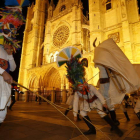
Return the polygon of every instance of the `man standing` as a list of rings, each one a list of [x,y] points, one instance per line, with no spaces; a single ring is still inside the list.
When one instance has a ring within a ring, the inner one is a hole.
[[[16,102],[15,97],[15,91],[17,91],[17,87],[12,85],[11,94],[11,101],[12,101],[9,107],[9,111],[10,109],[12,112],[12,107],[15,103]]]
[[[5,42],[4,45],[0,45],[0,125],[3,122],[6,116],[7,112],[7,106],[11,105],[10,104],[11,94],[11,84],[13,81],[13,79],[9,73],[9,71],[14,71],[16,67],[16,66],[12,53],[13,53],[13,49],[11,44],[10,46],[8,42]]]
[[[138,98],[136,104],[134,108],[134,112],[135,112],[139,120],[140,120],[140,91],[138,89],[137,94]],[[140,127],[140,123],[139,123],[135,125],[138,127]]]
[[[99,91],[104,97],[106,101],[109,111],[111,118],[116,125],[119,125],[120,124],[118,120],[116,119],[116,115],[114,107],[114,105],[111,105],[111,99],[109,95],[110,78],[109,77],[105,67],[103,65],[99,64],[95,64],[95,66],[99,68],[100,72],[99,70],[99,86],[100,84],[99,89]]]
[[[96,108],[97,111],[101,118],[103,118],[113,129],[114,131],[115,129],[116,134],[121,137],[123,134],[123,133],[114,123],[107,114],[103,111],[103,107],[107,109],[108,108],[106,104],[106,100],[105,102],[104,98],[96,88],[92,85],[90,85],[86,83],[78,85],[75,95],[73,108],[74,112],[78,112],[77,111],[77,109],[78,103],[80,98],[84,98],[83,103],[81,103],[80,108],[80,113],[83,118],[83,119],[89,128],[89,130],[83,133],[86,135],[95,134],[96,134],[96,130],[94,126],[90,123],[91,121],[88,115],[88,112],[92,111],[90,110]],[[84,94],[82,93],[86,92],[86,94]],[[76,117],[76,113],[75,114],[74,116]]]

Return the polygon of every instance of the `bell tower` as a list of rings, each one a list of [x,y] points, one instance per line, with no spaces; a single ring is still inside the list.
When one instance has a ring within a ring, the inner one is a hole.
[[[89,0],[89,15],[90,31],[90,48],[91,46],[90,50],[93,50],[93,42],[97,36],[97,43],[96,45],[100,44],[98,43],[102,41],[103,41],[103,9],[104,11],[102,4],[101,5],[101,0]]]

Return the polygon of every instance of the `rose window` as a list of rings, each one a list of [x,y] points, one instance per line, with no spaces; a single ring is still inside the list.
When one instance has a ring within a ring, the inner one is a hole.
[[[67,40],[69,36],[69,28],[66,26],[60,26],[55,32],[53,36],[53,44],[58,47],[61,47]]]

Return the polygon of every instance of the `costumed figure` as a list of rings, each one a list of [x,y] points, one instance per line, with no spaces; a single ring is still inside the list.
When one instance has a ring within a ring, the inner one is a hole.
[[[134,108],[134,112],[135,112],[139,120],[140,120],[140,91],[138,89],[137,94],[138,98],[137,96],[138,99],[137,100]],[[140,123],[139,123],[135,125],[138,127],[140,127]]]
[[[16,65],[12,54],[16,52],[16,50],[20,48],[19,41],[16,40],[16,35],[15,35],[17,30],[16,28],[22,25],[24,20],[21,11],[21,9],[16,7],[7,7],[0,10],[0,16],[2,16],[0,20],[1,24],[0,22],[0,124],[3,122],[6,116],[7,112],[7,106],[9,106],[11,101],[11,85],[10,85],[13,81],[13,79],[9,73],[9,71],[14,71],[16,67]]]
[[[11,101],[12,101],[8,109],[12,111],[12,107],[15,103],[16,101],[15,96],[15,92],[19,92],[19,90],[16,85],[12,84],[11,93]]]
[[[121,104],[120,103],[120,108],[123,112],[128,122],[129,120],[130,122],[130,119],[127,112],[127,109],[126,109],[128,105],[127,106],[129,97],[126,93],[123,101]],[[125,107],[124,108],[123,102],[125,103]]]
[[[127,111],[122,103],[120,104],[120,108],[123,112],[128,122],[129,120],[130,122],[130,119],[128,115]]]
[[[116,125],[117,125],[121,124],[119,122],[116,118],[116,114],[115,110],[114,105],[111,105],[111,101],[110,96],[108,92],[109,91],[110,79],[107,72],[105,67],[104,66],[99,64],[94,64],[96,65],[94,66],[99,68],[99,84],[98,82],[99,86],[99,91],[104,97],[106,101],[108,108],[111,118]]]
[[[111,38],[104,41],[97,47],[95,47],[94,54],[94,61],[95,65],[99,68],[100,72],[100,82],[101,86],[100,87],[100,92],[105,95],[103,96],[106,98],[109,110],[114,108],[113,106],[116,104],[121,104],[121,103],[124,98],[125,94],[133,92],[137,90],[140,86],[140,80],[133,66],[125,55],[122,51],[113,40]],[[115,119],[115,115],[114,113],[114,118],[111,119]]]
[[[65,112],[64,114],[67,115],[70,109],[71,111],[73,108],[74,94],[75,92],[72,87],[70,87],[68,93],[68,98],[66,104],[69,105],[69,106]],[[78,118],[76,119],[80,121],[81,120],[79,116],[80,110],[78,110],[78,113],[76,117]]]
[[[11,43],[6,40],[3,45],[1,43],[0,46],[0,75],[1,73],[0,80],[0,122],[1,124],[4,120],[6,116],[7,112],[7,106],[11,105],[10,104],[11,94],[11,85],[9,85],[13,82],[13,78],[9,75],[9,71],[14,71],[16,67],[16,66],[12,53],[13,53],[13,49],[12,44],[8,44]]]
[[[92,85],[87,84],[84,77],[85,75],[85,70],[84,66],[87,66],[88,61],[86,60],[88,59],[84,59],[81,61],[78,59],[81,57],[81,53],[80,52],[77,48],[73,47],[69,47],[65,48],[61,51],[60,52],[57,57],[57,62],[58,66],[60,66],[65,63],[66,63],[67,75],[66,75],[73,88],[76,92],[74,96],[74,101],[73,110],[76,111],[75,115],[77,113],[76,109],[74,108],[78,108],[78,103],[80,98],[84,99],[80,106],[80,113],[83,118],[83,119],[89,128],[89,130],[83,133],[86,135],[92,134],[96,134],[96,130],[94,126],[91,123],[91,121],[88,115],[86,114],[92,109],[96,108],[98,113],[114,130],[120,137],[124,134],[123,133],[114,123],[107,114],[103,111],[103,107],[106,108],[107,108],[107,106],[104,98],[100,92]],[[64,58],[65,55],[65,59],[61,59]]]

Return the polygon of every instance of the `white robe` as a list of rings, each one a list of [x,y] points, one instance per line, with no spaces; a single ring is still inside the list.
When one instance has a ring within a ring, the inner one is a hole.
[[[0,109],[4,109],[5,107],[10,105],[11,100],[10,96],[11,98],[11,85],[4,81],[3,77],[1,75],[0,77]],[[9,61],[10,67],[10,71],[14,71],[16,67],[16,65],[14,59],[12,55],[8,55],[6,51],[4,49],[2,45],[0,45],[0,58],[4,59],[5,60]],[[2,74],[5,70],[0,67],[0,74]]]
[[[122,51],[113,40],[114,39],[108,39],[103,42],[97,47],[95,48],[94,59],[94,63],[103,65],[112,70],[116,72],[117,75],[116,75],[119,80],[120,84],[125,90],[126,91],[120,92],[119,92],[111,79],[110,80],[109,95],[110,93],[112,104],[120,104],[122,101],[124,97],[124,94],[127,93],[133,92],[137,90],[140,86],[140,80],[137,73],[136,72],[133,66],[125,55]],[[114,79],[115,81],[115,78]]]
[[[80,115],[85,116],[86,116],[87,112],[91,111],[91,109],[97,109],[97,111],[101,117],[105,116],[105,114],[103,111],[102,113],[103,107],[102,105],[106,103],[104,98],[98,90],[92,85],[88,85],[89,89],[89,91],[88,95],[91,96],[97,95],[95,96],[99,97],[91,103],[89,103],[85,100],[83,100],[83,101],[80,105],[80,112],[84,113]],[[83,96],[80,95],[80,93],[76,92],[74,96],[74,102],[73,106],[74,116],[78,115],[77,114],[76,112],[78,112],[78,104],[80,99],[78,98]]]

